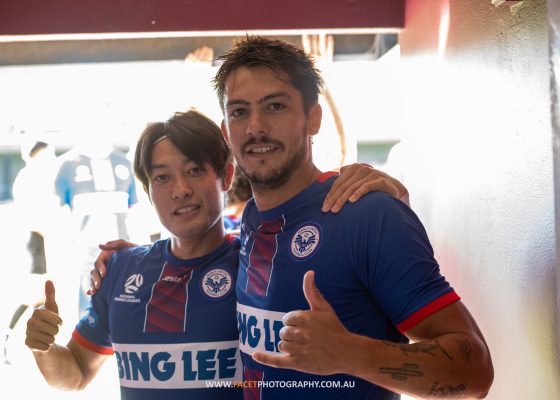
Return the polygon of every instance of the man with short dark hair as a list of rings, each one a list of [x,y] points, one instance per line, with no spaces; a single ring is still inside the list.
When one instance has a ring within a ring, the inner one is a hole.
[[[150,124],[141,135],[136,149],[134,170],[151,200],[163,225],[171,233],[171,237],[148,246],[129,247],[115,254],[108,264],[107,275],[108,281],[92,299],[92,305],[77,326],[67,346],[53,344],[60,320],[52,281],[45,285],[46,308],[35,310],[28,322],[26,343],[32,350],[39,368],[50,385],[67,389],[82,389],[92,380],[105,360],[114,352],[118,364],[122,399],[241,399],[240,388],[206,386],[209,380],[233,381],[241,379],[241,368],[238,354],[234,288],[238,262],[239,239],[225,235],[222,219],[223,193],[229,188],[233,172],[230,151],[217,125],[198,112],[191,110],[185,113],[177,113],[166,122]]]
[[[292,398],[319,399],[379,399],[398,398],[397,392],[422,397],[484,397],[493,381],[493,369],[489,351],[480,330],[457,294],[441,274],[423,225],[409,207],[382,193],[369,193],[356,203],[347,205],[336,215],[322,213],[319,209],[334,180],[333,173],[323,173],[314,166],[311,148],[312,136],[319,132],[322,114],[317,98],[323,82],[313,62],[302,50],[284,42],[260,37],[248,37],[219,59],[223,62],[215,78],[215,86],[224,115],[222,131],[227,137],[239,166],[251,181],[254,197],[247,205],[242,222],[239,276],[236,287],[240,347],[244,366],[244,380],[257,382],[246,389],[245,398],[266,400]]]
[[[252,196],[252,191],[250,183],[244,173],[236,166],[235,169],[231,188],[227,193],[226,209],[224,213],[224,224],[226,228],[226,231],[238,234],[239,232],[242,215],[247,202]]]

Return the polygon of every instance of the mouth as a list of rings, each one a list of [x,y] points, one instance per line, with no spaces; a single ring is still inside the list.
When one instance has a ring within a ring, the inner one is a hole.
[[[173,215],[182,215],[196,210],[200,208],[200,205],[189,205],[182,207],[178,208],[173,211]]]
[[[265,144],[267,145],[257,145],[249,146],[246,150],[246,154],[262,155],[273,152],[277,150],[278,150],[279,146],[275,145]]]

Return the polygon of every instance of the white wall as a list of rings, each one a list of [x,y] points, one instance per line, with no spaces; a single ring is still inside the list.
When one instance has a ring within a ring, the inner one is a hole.
[[[551,81],[552,113],[553,141],[555,180],[555,195],[556,203],[555,205],[556,215],[560,215],[560,3],[556,0],[548,0],[548,10],[551,59],[552,78]],[[560,224],[557,219],[556,226],[556,255],[558,260],[559,254],[558,249],[560,249]],[[560,297],[558,293],[560,286],[560,274],[557,273],[556,279],[557,285],[557,309],[560,313]],[[556,317],[557,332],[560,332],[560,318]],[[556,343],[559,350],[560,344],[557,337]]]
[[[553,167],[549,54],[546,0],[526,0],[519,9],[492,6],[490,0],[407,0],[406,27],[400,37],[403,66],[403,109],[406,125],[402,148],[402,176],[411,193],[411,202],[427,229],[442,268],[476,318],[490,346],[495,368],[495,380],[488,399],[560,399],[558,355],[556,349],[556,272]]]

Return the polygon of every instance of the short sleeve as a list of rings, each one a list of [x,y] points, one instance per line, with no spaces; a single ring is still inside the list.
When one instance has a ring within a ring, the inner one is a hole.
[[[415,213],[408,207],[399,201],[384,195],[376,196],[366,218],[367,223],[361,223],[361,231],[366,233],[362,239],[366,256],[357,267],[360,280],[369,290],[375,301],[398,329],[403,332],[413,327],[431,314],[459,299],[459,297],[441,273],[425,230]]]
[[[86,314],[82,317],[76,326],[72,335],[73,339],[88,349],[95,352],[108,355],[113,354],[112,344],[110,336],[109,325],[108,299],[110,298],[109,294],[112,286],[110,283],[114,277],[111,271],[113,271],[112,265],[114,265],[118,252],[111,257],[107,267],[107,274],[104,279],[104,283],[101,288],[96,294],[92,296],[91,303],[87,310]]]

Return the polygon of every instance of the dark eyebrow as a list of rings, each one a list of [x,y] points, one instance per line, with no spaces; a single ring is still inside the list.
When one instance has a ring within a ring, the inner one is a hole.
[[[161,169],[169,167],[165,164],[154,164],[156,165],[152,165],[151,168],[152,172],[155,169]]]
[[[291,97],[288,93],[284,92],[278,92],[274,93],[267,95],[260,99],[258,101],[259,104],[264,102],[270,100],[280,97],[288,99],[292,98]]]
[[[233,105],[249,105],[249,102],[244,100],[238,99],[240,100],[228,100],[226,104],[226,108],[229,107]]]
[[[284,92],[277,92],[266,95],[257,101],[258,104],[261,104],[266,101],[281,97],[282,98],[291,99],[291,97],[288,93]],[[246,106],[250,104],[248,101],[240,99],[235,99],[231,100],[227,100],[226,107],[229,107],[233,105],[244,105]]]
[[[159,169],[170,168],[168,164],[163,163],[161,164],[157,164],[151,165],[151,171],[153,171],[155,169]],[[192,161],[193,162],[194,162],[193,160],[186,158],[183,160],[183,164],[187,164]]]

